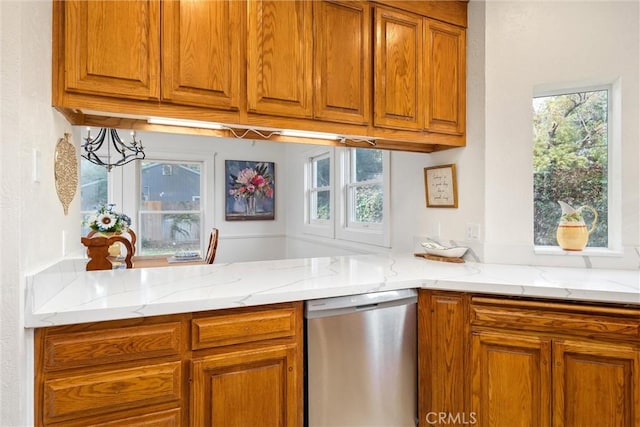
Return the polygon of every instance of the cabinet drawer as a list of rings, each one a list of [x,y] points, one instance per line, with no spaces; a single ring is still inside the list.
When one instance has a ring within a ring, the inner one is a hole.
[[[46,336],[44,346],[45,368],[54,369],[73,367],[92,366],[101,364],[144,359],[155,357],[176,355],[180,353],[182,338],[182,330],[180,321],[165,323],[78,332],[69,332],[58,334],[51,334]]]
[[[192,320],[192,346],[194,350],[279,338],[294,336],[296,331],[296,308],[288,307],[261,311],[210,316]]]
[[[181,427],[183,415],[180,408],[174,408],[172,409],[155,412],[136,415],[126,412],[127,415],[115,414],[109,414],[101,416],[92,416],[78,420],[69,420],[55,425],[58,426],[62,425],[65,427]]]
[[[117,369],[105,371],[70,375],[60,378],[46,379],[44,386],[44,414],[45,422],[54,422],[73,417],[92,416],[127,409],[169,402],[177,402],[181,399],[182,391],[182,370],[180,361],[127,369]]]
[[[567,304],[560,304],[524,301],[502,301],[489,298],[474,298],[471,307],[471,317],[472,325],[509,328],[542,332],[552,332],[556,334],[578,335],[601,338],[613,338],[640,342],[640,311],[631,309],[590,307],[591,306],[574,306]]]

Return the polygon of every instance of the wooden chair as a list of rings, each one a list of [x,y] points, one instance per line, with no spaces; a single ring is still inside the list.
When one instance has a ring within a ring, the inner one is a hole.
[[[213,228],[211,232],[208,247],[206,256],[203,263],[209,264],[213,264],[216,254],[218,242],[219,232],[218,228]]]

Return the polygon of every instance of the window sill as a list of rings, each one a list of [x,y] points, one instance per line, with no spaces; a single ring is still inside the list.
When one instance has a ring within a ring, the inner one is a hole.
[[[622,250],[616,250],[605,248],[586,248],[581,251],[566,251],[557,246],[534,246],[534,254],[539,255],[568,256],[574,256],[605,257],[622,257],[624,254]]]

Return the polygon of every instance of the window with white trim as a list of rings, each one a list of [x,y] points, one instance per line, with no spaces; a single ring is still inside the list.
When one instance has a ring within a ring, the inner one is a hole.
[[[351,148],[345,154],[345,159],[343,171],[344,175],[346,219],[346,228],[380,228],[384,217],[383,203],[384,197],[383,164],[383,150]]]
[[[309,204],[309,223],[316,224],[327,224],[332,218],[331,211],[332,207],[331,198],[332,198],[331,187],[332,182],[331,175],[331,157],[329,151],[319,155],[308,158],[307,170],[309,186],[308,192]]]
[[[575,208],[585,205],[592,206],[598,213],[597,226],[589,238],[587,247],[617,249],[620,244],[620,236],[618,231],[619,217],[620,190],[616,184],[620,171],[619,144],[614,136],[616,125],[617,84],[548,91],[539,91],[533,98],[533,123],[534,139],[533,143],[534,191],[534,246],[557,246],[555,234],[561,211],[558,201],[566,202]],[[585,221],[592,222],[586,210]]]
[[[128,215],[132,220],[132,228],[137,234],[136,255],[157,255],[172,254],[180,250],[198,250],[204,253],[208,238],[208,232],[213,226],[213,157],[209,154],[194,154],[156,153],[148,152],[146,161],[134,162],[114,169],[108,173],[104,167],[98,166],[82,159],[80,180],[81,192],[81,213],[84,217],[95,212],[96,207],[108,203],[115,205],[114,210]],[[84,225],[80,233],[85,236],[89,230]]]
[[[305,232],[335,239],[382,246],[389,246],[389,175],[390,153],[384,150],[352,148],[329,148],[308,153],[305,160]]]

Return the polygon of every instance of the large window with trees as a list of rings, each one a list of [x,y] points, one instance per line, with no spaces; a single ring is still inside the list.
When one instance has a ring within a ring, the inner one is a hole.
[[[588,246],[604,248],[609,246],[610,166],[610,125],[611,87],[597,87],[582,90],[547,93],[533,98],[533,127],[534,135],[533,156],[534,178],[534,244],[540,246],[557,246],[555,234],[561,212],[558,201],[564,201],[576,208],[585,205],[593,206],[598,213],[598,226],[590,236]]]

